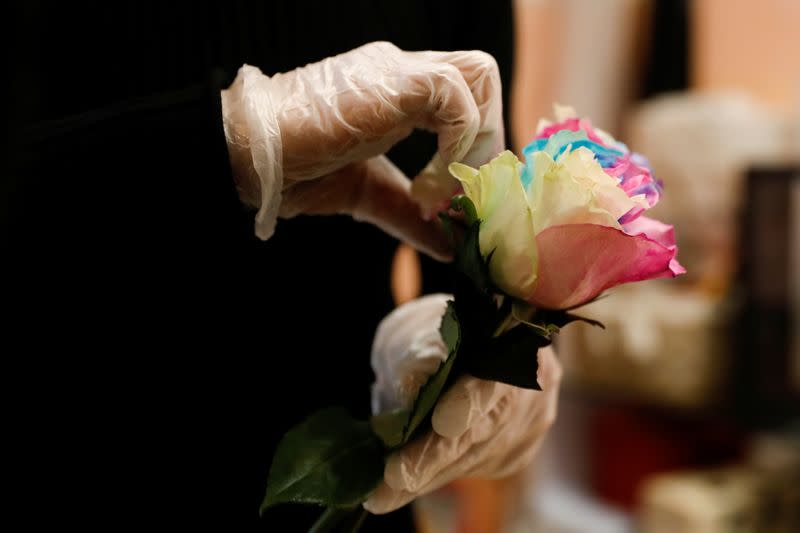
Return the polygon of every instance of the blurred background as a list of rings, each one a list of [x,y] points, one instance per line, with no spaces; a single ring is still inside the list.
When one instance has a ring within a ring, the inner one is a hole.
[[[584,311],[605,323],[607,331],[572,324],[558,337],[558,349],[565,371],[558,418],[534,465],[525,473],[508,480],[462,480],[417,502],[414,512],[421,532],[800,532],[800,36],[800,0],[515,0],[515,60],[510,111],[513,147],[517,153],[532,139],[539,117],[551,117],[553,102],[569,105],[649,159],[657,176],[665,182],[665,194],[652,216],[676,226],[681,261],[689,273],[681,279],[620,287]],[[396,303],[419,294],[421,270],[415,252],[401,245],[394,259],[392,283]]]

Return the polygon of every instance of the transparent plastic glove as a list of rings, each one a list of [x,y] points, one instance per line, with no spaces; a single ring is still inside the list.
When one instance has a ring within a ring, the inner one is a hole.
[[[385,469],[383,481],[363,507],[375,514],[391,512],[418,497],[461,477],[499,478],[513,474],[530,463],[556,415],[558,393],[562,371],[551,347],[538,351],[538,379],[543,391],[534,391],[464,376],[439,400],[432,417],[433,430],[409,443],[390,458]],[[372,365],[377,377],[373,392],[373,412],[389,409],[407,406],[412,402],[420,386],[446,355],[444,344],[430,341],[433,332],[438,336],[438,328],[448,295],[433,295],[406,304],[387,316],[378,328],[373,346]]]
[[[376,42],[298,69],[268,78],[255,67],[244,65],[230,88],[222,93],[223,118],[234,172],[243,200],[260,208],[256,221],[256,234],[263,239],[271,237],[278,216],[287,218],[302,214],[344,213],[372,223],[435,256],[448,256],[447,245],[435,221],[423,221],[419,206],[411,198],[410,181],[381,154],[419,127],[438,133],[438,153],[422,174],[420,198],[427,198],[425,191],[439,195],[438,202],[457,187],[445,168],[448,162],[462,160],[476,164],[483,163],[503,149],[502,105],[499,75],[494,59],[484,52],[405,52],[386,42]]]

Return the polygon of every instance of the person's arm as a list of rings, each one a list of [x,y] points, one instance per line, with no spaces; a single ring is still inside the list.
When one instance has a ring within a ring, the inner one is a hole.
[[[121,186],[120,195],[104,194],[101,199],[127,204],[143,193],[150,213],[175,200],[190,207],[189,196],[203,193],[204,183],[196,183],[193,174],[208,175],[209,165],[220,164],[220,144],[211,145],[209,130],[224,128],[234,176],[243,200],[260,209],[255,218],[255,233],[264,240],[273,234],[277,216],[344,213],[373,224],[439,258],[447,258],[450,249],[433,213],[446,204],[458,186],[445,167],[449,162],[463,160],[477,166],[494,156],[503,148],[502,99],[497,65],[490,55],[479,52],[405,52],[388,43],[371,43],[346,53],[282,74],[266,77],[257,68],[244,66],[231,87],[221,92],[222,107],[212,106],[191,90],[92,112],[57,123],[40,126],[25,146],[28,157],[22,168],[35,167],[33,179],[24,180],[27,186],[75,162],[81,163],[71,171],[86,174],[82,180],[69,180],[70,187],[88,186],[88,194]],[[382,154],[417,127],[437,132],[440,147],[429,165],[411,182]],[[176,224],[169,224],[165,231],[198,231],[194,224],[208,223],[185,216]],[[202,204],[191,207],[203,218]],[[56,213],[66,204],[61,200],[54,205]]]

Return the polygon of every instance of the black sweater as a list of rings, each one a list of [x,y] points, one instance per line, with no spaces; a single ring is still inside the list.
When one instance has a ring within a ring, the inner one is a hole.
[[[342,217],[305,217],[279,222],[274,238],[262,243],[253,234],[253,214],[240,203],[231,178],[220,113],[219,94],[243,62],[258,66],[267,74],[288,70],[375,40],[388,40],[405,49],[484,49],[498,58],[506,91],[510,82],[512,36],[510,2],[450,1],[362,1],[334,2],[227,2],[208,6],[195,2],[108,2],[92,7],[26,1],[12,9],[10,101],[3,161],[2,256],[6,299],[5,376],[11,396],[8,438],[19,479],[15,492],[30,529],[49,523],[97,525],[110,532],[135,523],[154,529],[165,523],[187,531],[195,521],[216,530],[300,531],[319,511],[288,507],[271,512],[259,523],[257,511],[274,447],[286,429],[320,406],[339,404],[364,418],[369,413],[369,349],[376,324],[392,308],[388,273],[396,242],[373,227]],[[433,136],[417,133],[390,152],[390,157],[412,177],[436,149]],[[437,265],[425,260],[427,290],[447,289]],[[368,523],[371,528],[408,530],[408,514]],[[275,525],[290,516],[292,525]]]

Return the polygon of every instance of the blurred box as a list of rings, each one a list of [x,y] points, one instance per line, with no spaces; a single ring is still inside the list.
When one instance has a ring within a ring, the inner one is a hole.
[[[800,364],[800,167],[774,166],[752,169],[747,175],[746,187],[747,199],[740,226],[740,271],[736,282],[743,296],[743,310],[737,318],[735,400],[743,419],[755,427],[764,428],[782,424],[788,419],[800,417],[800,380],[797,375]]]
[[[644,533],[756,533],[761,531],[760,526],[762,481],[755,473],[742,467],[721,470],[686,472],[661,475],[649,480],[642,491],[641,528]]]
[[[641,492],[640,522],[644,533],[682,532],[795,533],[800,530],[800,443],[796,435],[757,435],[753,440],[749,458],[741,465],[718,469],[676,472],[654,476],[645,483]]]
[[[586,437],[591,444],[588,448],[590,484],[593,492],[604,502],[626,509],[635,509],[642,484],[655,475],[680,470],[717,467],[741,460],[744,455],[744,435],[733,424],[716,414],[708,414],[671,412],[660,409],[634,408],[630,406],[594,406],[588,420],[588,433]]]
[[[756,435],[752,440],[748,457],[748,463],[765,481],[762,492],[762,511],[761,528],[766,533],[795,533],[800,531],[800,426],[793,433],[790,429],[784,433],[762,434]]]
[[[718,298],[696,290],[688,290],[672,280],[666,283],[652,282],[615,288],[609,296],[582,308],[576,312],[600,321],[606,326],[605,330],[580,323],[565,328],[558,338],[558,350],[564,361],[566,386],[616,399],[634,400],[639,403],[682,408],[707,407],[719,403],[724,396],[728,382],[731,353],[728,328],[733,311],[731,304],[721,302]]]

